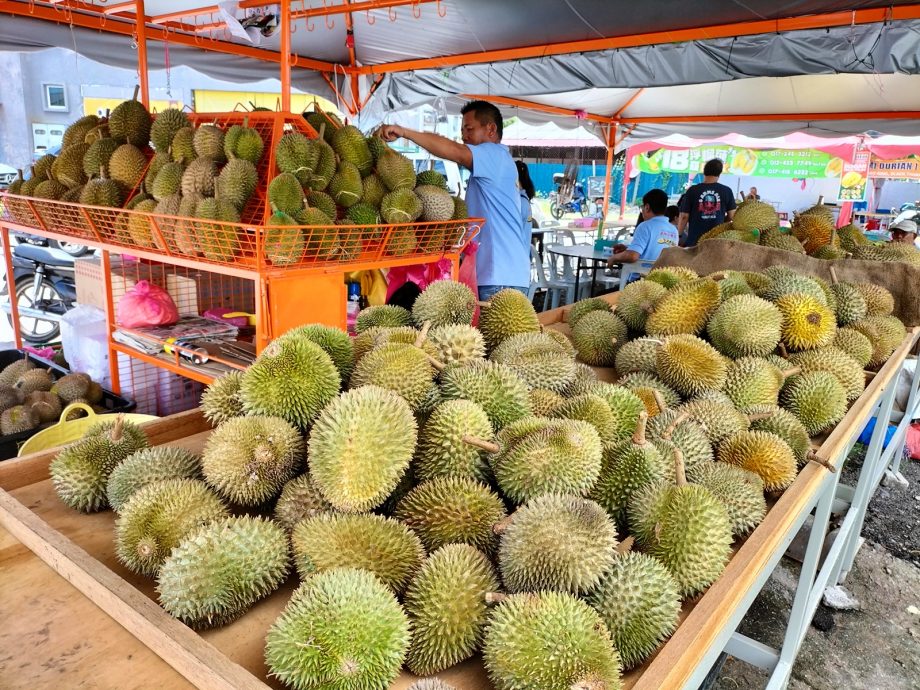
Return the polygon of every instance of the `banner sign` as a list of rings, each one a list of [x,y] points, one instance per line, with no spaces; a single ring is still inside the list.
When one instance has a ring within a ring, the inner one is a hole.
[[[708,160],[718,157],[725,164],[723,174],[755,176],[773,178],[838,178],[842,173],[844,160],[827,153],[812,149],[772,149],[762,150],[725,146],[706,146],[679,150],[662,149],[633,156],[632,167],[646,173],[657,174],[664,172],[699,174]]]
[[[899,159],[891,160],[882,160],[873,155],[870,160],[869,169],[869,177],[880,179],[901,179],[920,180],[920,158],[914,155]]]
[[[838,201],[860,201],[865,198],[870,166],[870,151],[864,149],[856,152],[853,163],[844,162],[840,178],[840,183],[838,193]]]

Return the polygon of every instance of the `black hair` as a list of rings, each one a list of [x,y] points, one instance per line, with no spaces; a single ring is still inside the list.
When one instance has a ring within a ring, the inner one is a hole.
[[[498,138],[501,141],[503,133],[503,122],[500,110],[493,104],[483,100],[475,100],[466,103],[461,109],[461,115],[465,115],[469,112],[473,112],[479,124],[486,125],[493,122],[496,126]]]
[[[720,159],[712,159],[706,162],[703,171],[704,176],[719,177],[723,171],[723,163]]]
[[[674,221],[673,220],[679,216],[680,211],[678,205],[671,205],[667,207],[665,212],[670,223]]]
[[[530,176],[528,166],[521,160],[514,161],[518,171],[518,180],[521,188],[525,193],[529,199],[533,199],[536,193],[534,184]]]
[[[643,196],[643,205],[647,204],[654,215],[661,215],[665,213],[668,205],[668,196],[662,189],[652,189]]]

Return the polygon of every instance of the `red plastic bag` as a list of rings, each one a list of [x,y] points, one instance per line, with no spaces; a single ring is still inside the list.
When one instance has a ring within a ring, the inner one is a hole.
[[[910,453],[910,457],[916,460],[920,460],[920,423],[913,423],[908,427],[905,440],[905,443]]]
[[[179,319],[178,310],[171,296],[162,288],[147,281],[141,280],[119,300],[117,311],[117,321],[120,326],[132,328],[175,324]]]
[[[478,299],[478,283],[476,267],[476,257],[475,255],[479,248],[479,243],[475,241],[471,241],[463,251],[458,274],[458,281],[467,285]],[[474,315],[473,326],[478,326],[479,311],[479,307],[477,306]]]

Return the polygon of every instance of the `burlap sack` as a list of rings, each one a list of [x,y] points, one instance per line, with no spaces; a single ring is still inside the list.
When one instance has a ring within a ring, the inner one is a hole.
[[[895,305],[894,314],[909,327],[920,325],[920,267],[900,262],[885,262],[845,259],[831,261],[812,258],[803,254],[741,242],[714,239],[708,240],[693,248],[666,248],[655,263],[655,267],[682,266],[690,268],[702,275],[723,270],[760,271],[774,265],[784,265],[799,273],[817,276],[831,283],[830,267],[834,267],[837,279],[842,282],[870,282],[884,287],[892,293]]]

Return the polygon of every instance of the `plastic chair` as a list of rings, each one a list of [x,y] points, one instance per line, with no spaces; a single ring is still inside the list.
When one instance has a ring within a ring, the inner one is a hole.
[[[574,282],[570,283],[553,279],[547,279],[545,269],[536,249],[531,245],[531,260],[532,276],[528,296],[532,301],[538,289],[544,291],[541,311],[545,311],[547,307],[547,298],[549,298],[550,304],[549,308],[553,309],[559,307],[562,293],[566,292],[567,303],[571,303],[574,292]]]
[[[590,279],[579,280],[579,294],[577,298],[574,291],[575,285],[575,271],[572,264],[572,257],[562,255],[554,253],[552,249],[565,246],[561,244],[550,244],[545,246],[548,260],[549,282],[559,286],[566,286],[566,303],[571,304],[577,299],[584,299],[590,290]],[[559,267],[560,259],[562,269],[560,273]]]
[[[645,275],[652,269],[654,262],[650,261],[638,261],[640,262],[622,264],[620,269],[619,290],[623,290],[626,286],[630,276],[634,274]]]

